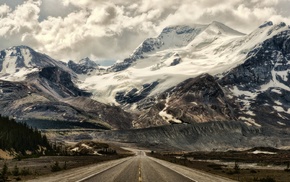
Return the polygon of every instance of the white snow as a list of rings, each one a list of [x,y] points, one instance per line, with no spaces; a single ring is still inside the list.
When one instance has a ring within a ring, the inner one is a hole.
[[[79,150],[79,147],[76,147],[72,149],[70,150],[76,152]]]
[[[290,88],[282,83],[281,83],[276,79],[276,75],[280,72],[277,72],[273,69],[271,73],[272,73],[272,80],[266,84],[262,85],[260,91],[265,91],[269,89],[270,88],[280,88],[285,90],[290,91]]]
[[[280,106],[273,106],[274,109],[279,112],[285,112],[285,110]]]
[[[274,155],[278,153],[273,152],[263,151],[258,150],[251,152],[254,154],[265,154]]]
[[[279,106],[280,106],[284,105],[279,101],[274,101],[275,104]]]
[[[89,146],[83,143],[82,142],[81,146],[87,149],[91,149],[93,148]]]
[[[271,92],[274,92],[278,94],[282,94],[281,90],[280,90],[276,88],[271,90],[273,91]]]
[[[282,126],[286,126],[286,124],[281,122],[277,122],[278,124]]]
[[[255,122],[255,120],[253,118],[243,117],[242,116],[237,119],[241,120],[246,122],[245,123],[252,126],[253,125],[258,126],[256,127],[261,127],[261,125]]]
[[[159,112],[159,114],[163,119],[164,120],[168,122],[169,124],[171,120],[172,121],[176,123],[181,123],[183,122],[179,120],[170,114],[168,114],[166,110],[167,110],[168,106],[169,106],[168,103],[170,99],[170,98],[168,95],[166,99],[165,108],[163,110]]]
[[[256,116],[256,114],[252,111],[246,111],[245,113],[252,116]]]
[[[290,119],[286,117],[281,115],[282,114],[278,113],[278,116],[282,118],[283,119],[289,120]]]

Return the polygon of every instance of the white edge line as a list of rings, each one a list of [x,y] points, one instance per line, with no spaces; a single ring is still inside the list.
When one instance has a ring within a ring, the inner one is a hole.
[[[108,167],[103,170],[98,172],[86,177],[76,181],[77,182],[82,182],[91,178],[95,176],[108,170],[125,162],[131,159],[132,158],[129,158],[125,160],[120,162],[121,163],[118,163],[112,166]]]

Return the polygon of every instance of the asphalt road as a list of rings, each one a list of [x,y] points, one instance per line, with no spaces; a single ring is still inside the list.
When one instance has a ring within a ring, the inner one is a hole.
[[[137,154],[132,157],[124,158],[117,160],[109,161],[102,163],[97,164],[63,171],[53,174],[46,176],[41,176],[35,179],[28,181],[35,182],[80,182],[195,182],[234,182],[232,180],[218,176],[192,169],[165,161],[150,157],[145,155],[145,151],[132,150]]]
[[[227,179],[209,175],[203,173],[199,174],[193,174],[190,172],[182,171],[185,169],[176,170],[171,168],[173,164],[162,161],[157,160],[152,158],[145,155],[145,152],[139,151],[135,157],[132,157],[127,160],[108,168],[91,175],[83,179],[79,180],[79,182],[195,182],[208,181],[206,182],[215,181],[213,182],[220,181],[232,181]]]

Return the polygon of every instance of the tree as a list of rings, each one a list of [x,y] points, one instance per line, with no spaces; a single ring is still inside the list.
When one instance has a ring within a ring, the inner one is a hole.
[[[4,163],[1,173],[1,180],[3,181],[7,181],[8,177],[8,167],[6,163]]]
[[[61,171],[61,166],[60,168],[59,164],[57,160],[51,167],[51,171],[54,172]]]
[[[63,167],[63,170],[66,170],[67,169],[67,165],[66,160]]]
[[[235,162],[234,169],[235,173],[240,173],[240,168],[237,162]]]
[[[12,171],[12,175],[15,176],[19,176],[20,172],[19,171],[19,167],[18,169],[17,165],[15,165]]]

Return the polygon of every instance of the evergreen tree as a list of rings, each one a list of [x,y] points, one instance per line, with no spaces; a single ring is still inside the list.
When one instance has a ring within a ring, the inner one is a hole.
[[[21,152],[24,156],[25,155],[25,151],[30,150],[28,151],[36,152],[39,148],[39,146],[45,147],[48,151],[48,152],[53,150],[49,143],[46,136],[41,134],[37,129],[34,129],[30,127],[25,123],[18,123],[14,120],[13,119],[11,120],[7,117],[1,117],[1,114],[0,116],[0,149],[9,151],[13,149],[17,152]]]
[[[6,163],[4,163],[1,173],[1,176],[0,177],[2,181],[7,181],[8,177],[8,167]]]
[[[18,169],[17,165],[15,165],[12,171],[12,175],[15,176],[19,176],[20,171],[19,173],[19,167]]]

